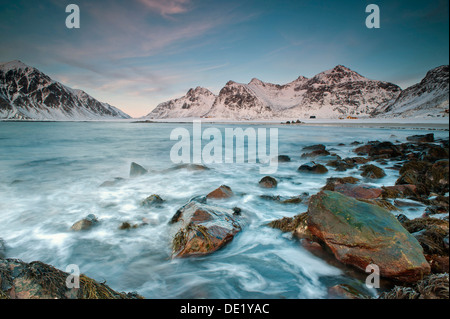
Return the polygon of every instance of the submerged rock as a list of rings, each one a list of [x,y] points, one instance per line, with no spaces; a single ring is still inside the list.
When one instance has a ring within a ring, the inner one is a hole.
[[[126,180],[123,178],[118,177],[113,180],[109,181],[106,181],[99,186],[100,187],[111,187],[116,186]]]
[[[328,295],[330,299],[369,299],[369,296],[356,288],[350,285],[346,284],[339,284],[328,289]]]
[[[5,258],[6,256],[6,246],[4,241],[1,237],[0,240],[0,258]]]
[[[308,218],[307,213],[304,213],[291,218],[289,217],[285,217],[279,220],[275,220],[266,225],[272,228],[281,230],[283,232],[290,232],[296,237],[300,239],[313,239],[313,236],[309,230],[308,231],[307,218]]]
[[[210,193],[206,196],[209,199],[225,199],[230,198],[235,195],[234,194],[231,188],[225,185],[223,185],[218,188]]]
[[[259,183],[259,186],[265,188],[276,188],[278,184],[277,180],[274,178],[270,176],[265,176],[267,177],[262,178]]]
[[[423,143],[430,143],[434,142],[434,134],[428,134],[426,135],[416,135],[407,137],[407,140],[412,142]]]
[[[16,259],[0,259],[0,299],[144,299],[136,293],[121,293],[115,291],[103,283],[100,283],[82,274],[79,276],[79,288],[67,288],[66,281],[73,282],[71,274],[64,272],[41,262],[26,263]]]
[[[279,155],[279,156],[274,158],[275,161],[279,163],[286,163],[291,162],[291,158],[289,156],[285,155]]]
[[[71,230],[76,231],[83,231],[88,230],[98,223],[98,220],[96,216],[92,214],[91,214],[86,217],[86,218],[79,221],[72,225]]]
[[[362,170],[361,176],[368,178],[374,179],[378,179],[382,178],[386,176],[386,174],[382,168],[381,170],[381,168],[371,164],[367,165],[365,165],[361,167],[361,172]]]
[[[327,181],[326,185],[321,189],[324,190],[334,191],[336,186],[338,185],[347,184],[356,184],[360,181],[359,179],[354,177],[349,177],[339,178],[331,177],[333,178],[328,178]]]
[[[320,164],[317,164],[313,162],[311,162],[303,165],[298,168],[298,171],[303,173],[320,174],[326,174],[328,171],[328,169],[324,166]]]
[[[232,240],[236,234],[240,232],[242,228],[242,220],[235,214],[233,210],[208,205],[195,201],[191,201],[180,209],[174,216],[171,222],[177,230],[172,242],[173,257],[183,257],[200,256],[210,254],[216,251],[224,246]]]
[[[148,170],[143,167],[140,165],[134,162],[131,163],[130,172],[130,177],[136,177],[144,175],[148,173]]]
[[[147,207],[157,207],[161,206],[164,202],[164,201],[159,195],[153,194],[141,202],[141,205]]]
[[[336,192],[323,191],[311,198],[309,205],[307,222],[309,231],[315,236],[321,239],[331,250],[337,259],[343,263],[354,266],[364,271],[369,264],[376,264],[380,269],[381,276],[407,282],[415,282],[430,273],[430,267],[423,254],[423,250],[418,242],[398,221],[390,212],[378,206],[359,201]]]

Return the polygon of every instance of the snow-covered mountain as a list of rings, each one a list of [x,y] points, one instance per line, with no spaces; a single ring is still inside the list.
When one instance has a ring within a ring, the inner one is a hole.
[[[91,120],[114,119],[126,119],[131,117],[119,109],[106,103],[99,102],[83,91],[69,88],[53,80],[42,72],[19,61],[11,61],[13,62],[0,63],[0,119],[39,120]]]
[[[180,98],[163,103],[157,106],[146,118],[153,119],[178,118],[182,118],[201,117],[208,113],[212,106],[216,98],[214,94],[205,88],[197,87],[197,88],[189,90],[187,94]]]
[[[210,95],[207,103],[201,105],[201,111],[197,115],[208,118],[244,120],[245,119],[304,118],[312,116],[319,118],[336,118],[349,116],[368,117],[378,108],[396,100],[401,92],[401,88],[394,84],[368,79],[341,65],[339,65],[332,69],[321,73],[310,79],[301,76],[294,81],[284,85],[273,84],[254,79],[248,85],[229,81],[211,103],[212,95]],[[159,105],[147,118],[175,118],[179,117],[178,107],[173,111],[172,105],[178,105],[177,99]]]
[[[395,102],[377,110],[376,115],[384,117],[402,117],[406,118],[416,117],[441,116],[448,116],[449,112],[449,66],[445,65],[436,68],[428,72],[424,79],[419,83],[408,88],[402,92]]]

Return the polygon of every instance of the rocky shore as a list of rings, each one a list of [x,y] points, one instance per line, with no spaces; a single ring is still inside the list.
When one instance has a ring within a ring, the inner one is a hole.
[[[304,248],[334,265],[347,268],[363,276],[368,266],[375,265],[379,267],[384,286],[377,297],[383,299],[409,299],[448,298],[449,246],[449,139],[436,140],[433,134],[408,137],[406,144],[395,141],[374,141],[363,144],[356,142],[351,145],[354,149],[354,157],[342,158],[324,145],[312,145],[299,151],[300,158],[311,161],[300,166],[294,174],[313,175],[359,169],[359,176],[330,177],[320,192],[311,196],[306,193],[293,197],[262,195],[261,198],[287,205],[307,204],[308,208],[294,217],[287,217],[270,222],[267,226],[292,234],[292,240],[298,240]],[[214,253],[232,241],[239,233],[244,232],[249,221],[245,211],[238,207],[228,207],[227,200],[241,196],[226,185],[218,186],[209,193],[189,200],[173,214],[168,227],[172,235],[172,258],[193,258]],[[120,293],[83,275],[80,278],[81,285],[79,289],[69,289],[64,285],[69,274],[40,262],[26,263],[13,259],[8,259],[7,243],[0,239],[0,298],[66,298],[79,299],[90,298],[113,299],[142,298],[135,293]],[[354,287],[342,284],[329,288],[329,298],[372,298]],[[89,215],[73,224],[69,231],[81,232],[88,231],[100,222],[96,216]],[[369,185],[368,181],[381,179],[388,174],[386,167],[399,173],[399,177],[395,184],[376,187]],[[410,220],[399,211],[403,207],[413,207],[424,204],[427,208],[422,217]],[[276,190],[279,183],[277,177],[267,176],[255,182],[255,188]],[[157,194],[142,199],[142,206],[164,208],[165,200]],[[129,179],[152,173],[138,164],[132,162]],[[144,219],[140,225],[125,221],[116,227],[123,231],[144,226],[149,223]],[[207,167],[200,165],[180,165],[173,169],[182,170],[207,171]],[[127,182],[125,178],[116,178],[99,185],[104,188]],[[279,165],[292,161],[287,155],[279,155]]]

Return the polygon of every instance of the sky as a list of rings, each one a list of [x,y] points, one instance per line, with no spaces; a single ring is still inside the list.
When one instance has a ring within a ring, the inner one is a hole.
[[[40,70],[54,79],[70,87],[84,90],[98,100],[114,105],[134,117],[145,116],[160,103],[182,96],[191,88],[199,86],[206,87],[216,94],[230,80],[246,84],[253,78],[272,83],[283,84],[291,82],[300,76],[310,77],[341,64],[371,79],[392,82],[404,88],[419,82],[430,69],[449,63],[449,0],[418,1],[352,0],[347,1],[323,0],[97,0],[20,0],[10,1],[0,0],[0,62],[19,60]],[[380,7],[381,28],[369,30],[366,25],[366,6],[373,3]],[[67,17],[66,6],[72,3],[80,7],[80,29],[67,29],[65,22]]]

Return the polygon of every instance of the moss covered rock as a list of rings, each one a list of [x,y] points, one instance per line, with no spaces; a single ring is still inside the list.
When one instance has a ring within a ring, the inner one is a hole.
[[[430,267],[423,254],[423,250],[419,243],[398,221],[392,213],[378,206],[359,201],[336,192],[323,191],[311,198],[308,210],[308,218],[307,222],[309,231],[315,236],[321,239],[331,250],[337,259],[343,263],[354,266],[364,271],[369,264],[376,264],[380,269],[381,276],[407,282],[415,282],[430,273]]]

